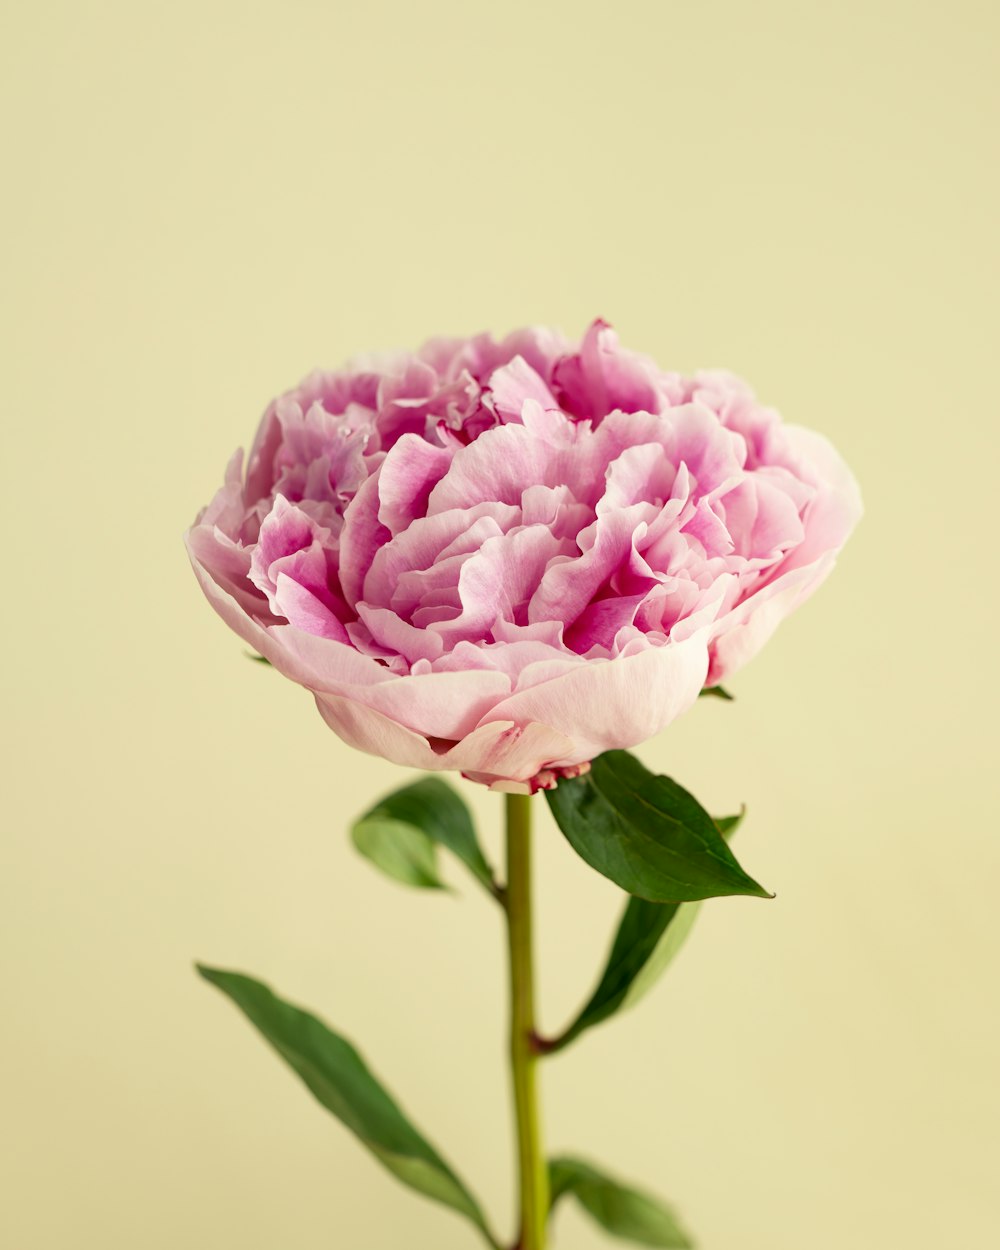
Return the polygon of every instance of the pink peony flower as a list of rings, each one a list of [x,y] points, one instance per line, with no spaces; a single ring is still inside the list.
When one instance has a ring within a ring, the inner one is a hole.
[[[420,769],[452,769],[499,789],[532,790],[581,771],[603,750],[631,747],[656,734],[691,705],[704,685],[720,683],[758,651],[782,619],[820,584],[862,512],[858,488],[846,465],[822,436],[782,423],[739,378],[718,370],[683,377],[619,346],[611,328],[597,320],[576,347],[551,330],[524,329],[497,343],[489,337],[432,341],[415,354],[359,360],[338,373],[315,372],[266,409],[243,476],[241,452],[233,456],[222,488],[185,537],[203,591],[228,624],[282,673],[310,689],[327,724],[353,746]]]

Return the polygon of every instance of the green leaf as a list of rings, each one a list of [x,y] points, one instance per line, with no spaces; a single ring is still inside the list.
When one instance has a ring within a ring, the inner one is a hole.
[[[724,817],[715,817],[714,822],[724,838],[728,839],[738,828],[744,819],[746,813],[746,809],[744,805],[738,813]]]
[[[354,845],[362,854],[389,876],[407,885],[421,888],[446,889],[438,874],[436,845],[421,829],[388,817],[362,818],[352,827],[351,834]]]
[[[256,653],[245,652],[246,657],[252,661],[267,666],[271,666],[271,662],[264,656]]]
[[[692,796],[669,778],[652,774],[628,752],[615,750],[599,756],[585,776],[562,780],[545,795],[557,823],[580,857],[629,893],[654,902],[681,902],[728,895],[772,896],[743,870],[724,842],[718,826]]]
[[[266,985],[240,974],[198,965],[200,975],[228,996],[302,1080],[320,1103],[350,1129],[387,1169],[408,1186],[462,1213],[478,1227],[492,1247],[497,1245],[486,1224],[478,1203],[433,1147],[417,1132],[350,1043],[329,1029],[318,1018],[278,998]]]
[[[437,872],[435,846],[444,846],[462,861],[477,880],[491,892],[496,893],[493,873],[480,848],[468,808],[455,791],[438,777],[426,777],[383,798],[351,827],[352,838],[358,850],[389,875],[407,884],[427,888],[443,888]]]
[[[636,1002],[648,990],[676,953],[691,927],[700,904],[696,902],[663,904],[632,897],[628,901],[604,969],[596,989],[577,1017],[561,1036],[546,1048],[551,1051],[560,1050],[589,1029]]]
[[[693,1243],[680,1225],[671,1208],[649,1195],[615,1181],[581,1160],[569,1157],[559,1157],[551,1160],[549,1164],[552,1208],[562,1196],[571,1195],[606,1231],[619,1238],[643,1245],[668,1248],[672,1250],[691,1250]]]
[[[576,1018],[558,1038],[545,1046],[549,1053],[561,1050],[584,1032],[619,1012],[636,1005],[660,978],[686,941],[700,907],[700,902],[674,903],[654,903],[632,896],[627,903],[603,972],[593,993]],[[743,811],[737,815],[715,819],[716,826],[725,837],[734,831],[744,817]]]
[[[699,693],[699,697],[713,697],[721,699],[725,701],[735,701],[734,696],[721,686],[715,686],[702,688]]]

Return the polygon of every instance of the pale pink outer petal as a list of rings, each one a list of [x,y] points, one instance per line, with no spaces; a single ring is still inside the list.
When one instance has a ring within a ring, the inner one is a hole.
[[[478,669],[464,672],[434,672],[417,675],[391,676],[388,681],[356,687],[340,685],[336,692],[354,699],[371,709],[389,717],[404,727],[429,737],[445,739],[459,739],[470,733],[511,689],[510,678],[496,670]]]
[[[227,590],[222,587],[200,561],[189,531],[185,539],[194,572],[208,600],[228,626],[252,648],[267,659],[287,677],[309,687],[322,678],[319,672],[307,659],[286,655],[286,651],[274,637],[274,627],[268,627],[250,616]],[[317,642],[326,643],[326,639],[316,639]]]
[[[789,568],[807,565],[826,552],[840,550],[864,513],[859,485],[846,463],[827,438],[816,432],[799,426],[787,425],[779,428],[784,442],[801,461],[800,475],[806,480],[816,482],[820,490],[805,519],[806,533],[803,543],[790,555]]]
[[[360,654],[351,646],[309,634],[286,624],[267,630],[259,648],[277,668],[317,693],[327,693],[351,699],[364,710],[391,718],[403,728],[434,738],[457,739],[470,732],[511,689],[510,679],[501,671],[480,669],[473,672],[435,672],[402,676],[393,674],[374,659]]]
[[[473,782],[484,785],[490,790],[501,793],[532,795],[540,789],[549,789],[553,786],[540,786],[531,780],[518,781],[503,777],[496,777],[491,774],[473,771],[461,773],[463,777]],[[548,770],[544,775],[550,777],[558,775]]]
[[[284,675],[320,694],[334,694],[352,700],[362,715],[369,712],[375,717],[392,718],[401,728],[439,738],[457,739],[471,733],[477,724],[511,689],[510,677],[496,670],[479,669],[474,671],[395,676],[372,658],[361,655],[353,646],[304,632],[290,625],[267,627],[250,618],[192,555],[193,567],[202,589],[221,617],[234,631]]]
[[[276,622],[279,618],[272,616],[266,599],[249,580],[252,552],[230,538],[220,529],[207,524],[197,524],[184,534],[185,545],[193,565],[201,569],[238,604],[245,613],[258,616],[270,622]]]
[[[508,722],[494,722],[479,727],[466,741],[458,744],[449,754],[453,766],[470,779],[487,784],[491,788],[511,792],[532,793],[538,787],[531,782],[539,775],[573,754],[574,746],[572,739],[541,723],[530,723],[522,729]]]
[[[446,751],[435,750],[424,736],[407,729],[387,716],[338,695],[316,694],[317,707],[326,722],[348,745],[405,766],[434,771],[461,771],[487,783],[521,784],[526,792],[530,789],[529,781],[550,764],[572,753],[573,740],[544,725],[534,724],[521,729],[508,721],[485,723]]]
[[[317,708],[327,724],[341,739],[354,748],[386,759],[399,765],[425,770],[446,770],[452,766],[446,762],[446,756],[435,752],[426,737],[407,729],[390,718],[349,698],[318,691],[315,695]]]
[[[467,774],[477,772],[498,779],[528,781],[545,768],[572,753],[574,744],[571,738],[542,723],[532,723],[522,726],[503,721],[494,721],[482,725],[448,752],[449,766]]]
[[[707,675],[709,625],[683,641],[651,646],[634,654],[583,662],[574,670],[511,695],[490,711],[488,720],[508,720],[521,725],[539,722],[566,736],[573,744],[571,756],[552,761],[560,766],[585,762],[608,749],[633,747],[657,734],[695,702]]]
[[[209,504],[198,513],[193,528],[201,526],[217,526],[231,538],[237,537],[242,524],[245,511],[243,484],[243,449],[237,449],[231,456],[226,468],[223,486],[219,489]]]
[[[779,434],[800,462],[802,477],[815,483],[818,490],[805,515],[805,537],[782,565],[780,574],[716,621],[708,682],[720,684],[758,653],[784,618],[790,614],[827,578],[845,541],[864,511],[858,484],[843,459],[824,436],[801,427],[782,426]]]
[[[705,663],[689,653],[681,656],[688,644],[679,644],[609,661],[596,662],[580,673],[589,689],[572,691],[574,673],[524,693],[528,696],[538,693],[554,719],[563,720],[567,733],[543,722],[529,722],[522,728],[509,720],[491,720],[466,733],[448,751],[435,750],[426,737],[396,720],[397,707],[391,716],[371,705],[390,685],[344,695],[321,691],[314,692],[318,708],[329,726],[348,744],[405,766],[431,770],[456,770],[496,788],[529,792],[531,779],[547,768],[562,768],[585,762],[609,748],[634,746],[659,732],[693,703],[702,684]],[[391,682],[393,692],[422,678],[401,678]],[[640,723],[633,716],[638,699],[648,711]],[[671,665],[655,664],[668,652],[677,652]],[[665,679],[669,676],[685,678],[683,687]],[[633,712],[628,731],[623,732],[628,708]],[[527,698],[522,697],[517,710],[527,712]],[[263,654],[268,648],[262,640],[253,640]],[[577,705],[582,719],[575,721],[571,709]],[[651,667],[660,669],[651,678],[647,672]],[[293,675],[287,662],[283,667],[286,675]]]
[[[354,647],[332,639],[309,634],[289,624],[268,625],[250,615],[204,566],[192,546],[190,531],[185,537],[193,569],[202,589],[212,606],[231,629],[286,677],[313,690],[338,689],[348,686],[356,689],[394,680],[393,675],[371,658],[360,654]]]
[[[290,624],[282,623],[267,630],[270,653],[263,652],[279,669],[313,690],[339,690],[349,687],[359,689],[388,683],[395,680],[394,675],[373,658],[361,653],[352,645],[306,632]],[[305,681],[293,674],[290,670],[310,672],[311,676]]]
[[[835,566],[835,553],[831,552],[806,568],[796,569],[774,581],[739,604],[717,622],[718,635],[711,648],[711,660],[706,685],[713,686],[721,684],[759,652],[783,620],[795,610],[825,579]]]

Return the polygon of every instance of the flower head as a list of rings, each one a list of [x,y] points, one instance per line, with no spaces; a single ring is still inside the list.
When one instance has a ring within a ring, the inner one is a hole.
[[[524,329],[497,343],[488,336],[431,342],[415,354],[360,360],[338,372],[315,372],[265,411],[244,475],[240,452],[231,461],[224,485],[187,534],[188,551],[206,595],[234,630],[287,676],[312,690],[325,721],[347,742],[407,766],[456,770],[499,789],[534,789],[580,771],[596,754],[650,738],[691,705],[704,685],[719,683],[757,652],[783,618],[822,581],[862,511],[857,485],[835,450],[819,435],[784,423],[736,376],[715,370],[684,377],[620,347],[612,328],[597,320],[577,346],[548,329]]]

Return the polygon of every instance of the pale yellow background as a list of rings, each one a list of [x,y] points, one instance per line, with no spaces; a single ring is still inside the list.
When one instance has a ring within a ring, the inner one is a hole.
[[[778,900],[710,903],[675,971],[636,1012],[593,1033],[544,1074],[548,1137],[676,1199],[704,1250],[972,1250],[997,1244],[997,891],[1000,884],[996,773],[997,389],[997,7],[988,3],[730,3],[58,4],[8,3],[2,36],[4,526],[3,1143],[0,1244],[13,1250],[463,1250],[478,1243],[459,1219],[397,1187],[303,1091],[229,1006],[190,971],[195,957],[256,972],[346,1031],[510,1231],[510,1148],[503,1057],[501,918],[454,872],[460,898],[414,895],[383,881],[348,848],[348,819],[408,774],[340,745],[300,690],[254,665],[198,593],[180,537],[274,392],[359,350],[536,321],[579,333],[598,314],[669,367],[732,366],[790,418],[828,432],[859,474],[868,513],[831,581],[733,684],[736,704],[704,703],[641,752],[720,811],[750,806],[738,851]],[[578,862],[541,812],[542,1020],[554,1030],[588,991],[618,907],[614,890]],[[563,1250],[607,1244],[570,1210],[558,1224]],[[464,785],[496,848],[498,800]]]

